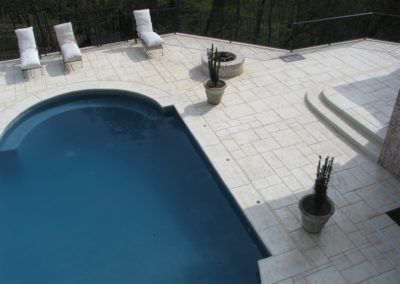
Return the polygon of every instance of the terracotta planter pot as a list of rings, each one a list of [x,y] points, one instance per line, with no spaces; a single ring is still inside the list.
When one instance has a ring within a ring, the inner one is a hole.
[[[225,82],[221,80],[218,81],[218,84],[215,88],[212,84],[211,80],[207,80],[203,85],[204,85],[206,94],[207,94],[207,98],[209,103],[215,105],[219,104],[221,102],[224,91],[226,87],[227,86]]]
[[[334,214],[335,208],[334,204],[331,199],[327,196],[326,202],[323,206],[325,210],[323,210],[322,214],[315,214],[311,211],[315,211],[313,205],[313,193],[305,196],[300,200],[299,205],[300,210],[302,215],[302,223],[303,227],[307,232],[314,233],[319,233],[330,217]]]

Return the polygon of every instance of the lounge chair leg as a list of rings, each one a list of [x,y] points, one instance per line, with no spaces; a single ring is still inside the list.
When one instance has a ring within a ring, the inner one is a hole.
[[[23,78],[26,79],[25,71],[26,72],[27,71],[23,70],[22,69]]]
[[[40,68],[42,76],[44,76],[43,69],[42,65]]]

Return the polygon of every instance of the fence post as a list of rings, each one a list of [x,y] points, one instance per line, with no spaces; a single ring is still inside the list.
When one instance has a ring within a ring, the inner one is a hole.
[[[290,44],[290,52],[292,53],[294,49],[294,40],[295,32],[294,32],[296,25],[292,23],[291,26]]]
[[[368,15],[366,27],[364,33],[364,40],[368,37],[370,28],[371,20],[371,19],[373,15],[373,13],[371,13]]]
[[[178,31],[179,33],[180,27],[180,9],[181,7],[180,0],[177,0],[176,2],[176,6],[175,8],[176,12],[176,16],[175,31],[175,35]]]

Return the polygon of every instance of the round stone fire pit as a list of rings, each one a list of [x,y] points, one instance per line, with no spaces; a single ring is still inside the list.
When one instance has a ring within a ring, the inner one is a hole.
[[[240,75],[243,71],[243,66],[245,59],[243,55],[237,52],[223,50],[218,52],[221,60],[220,74],[219,72],[221,78],[231,78]],[[201,59],[202,57],[202,63],[203,69],[206,74],[209,74],[208,67],[208,57],[207,53],[203,53]]]

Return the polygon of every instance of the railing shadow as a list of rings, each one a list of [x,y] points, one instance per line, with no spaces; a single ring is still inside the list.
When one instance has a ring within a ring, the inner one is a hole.
[[[148,59],[145,49],[140,45],[138,44],[132,45],[134,44],[129,44],[128,46],[124,47],[120,47],[112,48],[112,47],[104,51],[104,53],[109,54],[125,54],[130,60],[134,62],[138,62],[147,61]]]

